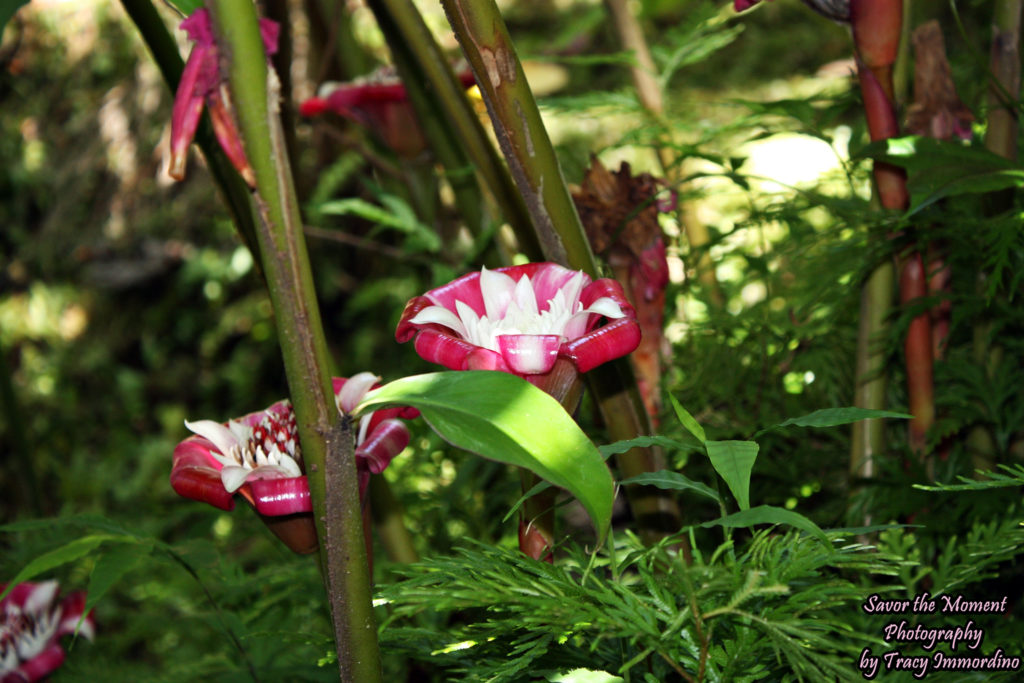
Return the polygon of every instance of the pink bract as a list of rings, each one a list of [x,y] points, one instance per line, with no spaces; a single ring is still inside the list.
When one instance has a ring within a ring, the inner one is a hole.
[[[90,640],[94,639],[95,625],[91,613],[83,617],[86,598],[83,592],[70,593],[61,603],[56,601],[58,586],[55,580],[39,583],[26,582],[16,585],[0,603],[0,683],[30,683],[43,679],[62,664],[65,654],[59,642],[60,636],[78,633]],[[0,592],[7,586],[0,584]]]
[[[177,181],[184,178],[188,148],[194,138],[204,106],[208,106],[215,134],[226,155],[249,185],[255,185],[255,176],[246,158],[230,106],[222,89],[224,79],[220,71],[218,51],[208,10],[199,7],[179,25],[195,44],[185,65],[176,93],[172,112],[171,133],[171,157],[168,174]],[[276,54],[279,30],[277,23],[266,19],[260,19],[261,36],[268,56]]]
[[[415,339],[415,349],[424,359],[454,370],[499,370],[527,377],[550,372],[559,358],[568,360],[581,373],[633,351],[641,339],[635,313],[618,282],[605,278],[593,281],[586,274],[551,263],[531,263],[470,273],[409,301],[396,330],[396,338],[400,343]],[[601,318],[611,321],[598,328]]]

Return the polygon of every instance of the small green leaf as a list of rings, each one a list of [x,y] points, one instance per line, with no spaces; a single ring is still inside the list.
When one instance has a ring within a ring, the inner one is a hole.
[[[103,595],[127,573],[136,567],[148,553],[148,549],[133,544],[114,547],[100,557],[96,562],[91,573],[86,593],[87,597],[85,608],[86,612],[97,604]]]
[[[670,401],[678,418],[684,427],[696,438],[702,443],[706,442],[706,436],[704,430],[691,414],[677,401],[675,397],[669,394]]]
[[[709,487],[704,484],[689,479],[681,474],[671,471],[663,470],[655,472],[648,472],[620,481],[620,485],[634,484],[649,485],[668,490],[692,490],[711,498],[717,502],[720,501],[719,495]]]
[[[699,446],[661,436],[641,436],[619,441],[604,445],[598,446],[598,450],[606,459],[612,455],[624,453],[635,447],[641,447],[660,446],[673,451],[689,451],[700,450]]]
[[[822,529],[809,519],[802,515],[793,511],[773,506],[764,505],[745,510],[702,524],[703,527],[720,526],[734,528],[744,528],[759,524],[785,524],[807,532],[813,535],[824,543],[830,545],[829,539]]]
[[[35,558],[31,561],[7,584],[7,589],[0,595],[0,599],[13,587],[22,582],[30,580],[53,569],[75,561],[88,555],[101,545],[105,543],[137,543],[137,539],[129,536],[118,536],[106,534],[97,534],[79,538]]]
[[[759,448],[758,444],[752,441],[706,441],[705,445],[709,457],[713,466],[726,483],[738,502],[741,510],[749,509],[749,487],[751,471],[757,456]]]
[[[555,399],[518,377],[507,373],[488,371],[466,371],[433,373],[403,378],[390,383],[368,394],[355,412],[371,410],[387,405],[405,405],[417,408],[427,423],[445,439],[454,445],[494,460],[523,467],[552,483],[567,490],[583,504],[603,539],[610,525],[614,489],[611,475],[598,450]]]
[[[203,6],[203,0],[168,0],[169,4],[181,12],[186,17],[192,14],[197,9]]]
[[[821,409],[800,417],[789,419],[783,422],[761,430],[755,434],[755,438],[768,432],[788,426],[811,427],[829,427],[847,424],[866,419],[892,418],[897,419],[913,419],[912,415],[905,413],[868,409],[857,407],[839,407],[833,408]]]

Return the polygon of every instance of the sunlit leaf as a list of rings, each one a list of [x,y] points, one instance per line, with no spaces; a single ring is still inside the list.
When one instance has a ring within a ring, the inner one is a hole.
[[[679,403],[675,397],[669,394],[669,399],[678,418],[685,428],[702,443],[706,442],[706,435],[702,427],[690,413]]]
[[[656,472],[647,472],[618,482],[623,485],[632,484],[650,485],[667,490],[692,490],[711,498],[716,501],[720,501],[718,494],[712,489],[704,484],[691,480],[679,473],[664,470]]]
[[[523,467],[554,484],[567,490],[582,503],[603,538],[609,528],[613,495],[613,482],[601,454],[556,400],[527,382],[511,374],[490,371],[432,373],[399,379],[371,392],[357,408],[357,412],[375,409],[387,405],[407,405],[419,409],[424,419],[445,439],[454,445],[494,460]]]
[[[758,444],[752,441],[706,441],[705,445],[709,457],[713,466],[726,483],[733,494],[742,510],[749,508],[749,486],[751,473],[759,448]]]
[[[748,509],[702,524],[703,527],[720,526],[734,528],[744,528],[759,524],[785,524],[807,532],[813,535],[824,543],[829,544],[829,540],[824,531],[811,520],[800,514],[790,510],[773,506],[763,505],[755,508]]]

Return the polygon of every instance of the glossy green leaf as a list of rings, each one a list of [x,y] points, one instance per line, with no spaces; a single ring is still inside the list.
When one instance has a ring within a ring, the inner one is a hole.
[[[168,0],[168,4],[169,4],[176,9],[185,17],[189,16],[197,9],[203,6],[203,0]]]
[[[705,445],[709,457],[713,466],[726,483],[736,499],[741,509],[745,510],[749,508],[749,485],[752,468],[756,459],[759,448],[758,444],[752,441],[706,441]]]
[[[838,407],[818,410],[803,416],[789,419],[776,425],[764,429],[755,434],[755,438],[760,435],[777,429],[789,426],[810,427],[827,427],[843,425],[866,419],[890,418],[897,419],[912,419],[912,415],[905,413],[868,409],[857,407]]]
[[[807,532],[813,535],[824,543],[830,545],[829,539],[822,529],[809,519],[802,515],[793,511],[773,506],[763,505],[755,508],[745,510],[702,524],[703,527],[721,526],[735,528],[744,528],[759,524],[785,524]]]
[[[655,472],[646,472],[619,482],[621,485],[632,484],[650,485],[667,490],[692,490],[711,498],[717,502],[720,501],[719,495],[712,489],[704,484],[691,480],[676,472],[663,470]]]
[[[601,454],[556,400],[527,382],[511,374],[489,371],[432,373],[399,379],[369,393],[357,409],[356,413],[389,405],[405,405],[417,408],[427,422],[440,436],[456,446],[494,460],[526,468],[542,478],[568,491],[582,503],[603,539],[610,525],[614,483]]]
[[[683,426],[696,438],[703,444],[706,440],[706,435],[702,427],[690,413],[669,393],[670,401],[678,418]]]

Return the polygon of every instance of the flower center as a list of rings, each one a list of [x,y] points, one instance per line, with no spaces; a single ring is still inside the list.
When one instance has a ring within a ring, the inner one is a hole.
[[[226,454],[240,466],[250,469],[269,464],[281,464],[286,457],[297,465],[301,464],[301,452],[297,436],[297,425],[293,409],[289,402],[282,411],[265,412],[257,424],[249,426],[239,422],[229,422],[229,429],[237,435],[239,444]]]

